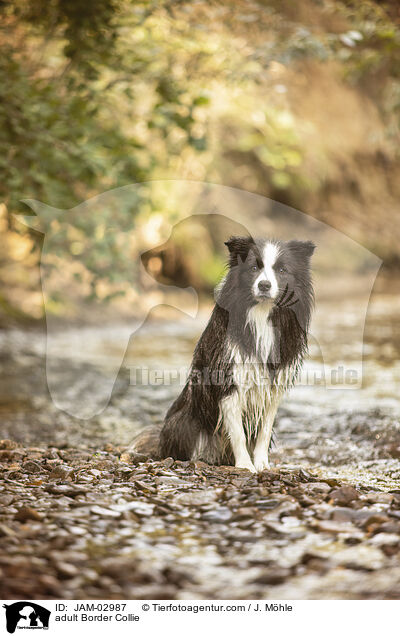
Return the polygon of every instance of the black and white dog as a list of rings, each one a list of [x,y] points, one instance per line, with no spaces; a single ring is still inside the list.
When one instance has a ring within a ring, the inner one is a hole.
[[[309,265],[315,246],[311,241],[282,241],[254,240],[250,237],[233,237],[226,242],[230,256],[228,273],[217,289],[216,303],[210,319],[195,349],[188,381],[180,394],[168,411],[161,431],[159,455],[182,460],[202,460],[211,464],[231,464],[254,472],[264,470],[268,465],[268,454],[274,421],[279,403],[285,390],[292,386],[300,370],[307,348],[307,335],[314,298]]]

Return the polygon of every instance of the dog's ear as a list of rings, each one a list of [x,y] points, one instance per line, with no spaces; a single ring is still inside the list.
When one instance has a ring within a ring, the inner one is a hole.
[[[254,241],[251,236],[241,237],[237,237],[233,236],[224,244],[227,246],[230,256],[230,266],[238,264],[238,259],[239,255],[242,262],[246,260],[251,246],[254,245]]]
[[[287,243],[288,248],[296,255],[305,259],[309,259],[312,255],[315,249],[315,244],[311,241],[304,241],[292,240]]]

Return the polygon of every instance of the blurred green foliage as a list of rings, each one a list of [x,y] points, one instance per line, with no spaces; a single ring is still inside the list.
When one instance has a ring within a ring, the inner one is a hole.
[[[160,130],[163,137],[167,137],[173,123],[186,133],[187,140],[197,147],[201,142],[191,136],[191,109],[201,103],[201,95],[189,100],[187,116],[181,116],[178,111],[181,95],[187,93],[186,89],[171,82],[160,67],[158,76],[152,66],[151,38],[133,49],[118,36],[127,28],[133,33],[146,19],[146,3],[129,3],[118,0],[89,0],[83,4],[78,0],[33,1],[3,2],[1,7],[3,48],[0,65],[0,195],[11,209],[21,208],[19,200],[27,195],[64,208],[70,207],[93,192],[147,179],[157,158],[151,156],[151,149],[146,149],[146,154],[137,152],[145,146],[126,125],[126,117],[119,117],[115,87],[121,88],[128,100],[132,98],[132,82],[148,73],[151,84],[155,84],[159,99],[147,124]]]
[[[0,198],[7,208],[7,231],[24,232],[13,220],[12,212],[27,212],[20,199],[32,198],[66,210],[105,190],[157,178],[190,178],[214,181],[251,189],[299,207],[326,180],[327,162],[322,145],[311,169],[305,140],[312,126],[298,118],[294,101],[287,97],[291,81],[294,85],[308,62],[334,65],[343,81],[374,102],[384,121],[384,134],[392,141],[398,157],[400,90],[400,33],[397,3],[366,0],[360,2],[319,0],[240,2],[236,3],[114,0],[2,0],[0,7],[0,35],[3,49],[0,58]],[[94,214],[72,213],[51,239],[57,257],[74,256],[91,275],[89,298],[96,296],[100,281],[121,282],[129,271],[129,258],[109,230],[108,210]],[[154,211],[139,193],[113,212],[113,221],[128,229],[137,215],[151,215]],[[220,272],[219,262],[203,267],[208,284],[214,283],[212,272]],[[180,211],[171,210],[171,221],[179,217]]]

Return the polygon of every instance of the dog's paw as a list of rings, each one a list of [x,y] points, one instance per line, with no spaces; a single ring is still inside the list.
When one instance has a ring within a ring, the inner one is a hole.
[[[257,472],[256,469],[253,464],[250,460],[246,461],[240,461],[235,464],[235,467],[238,468],[242,469],[246,469],[253,473]]]
[[[269,465],[268,458],[263,458],[259,459],[255,458],[254,463],[255,471],[257,472],[261,472],[269,468]]]

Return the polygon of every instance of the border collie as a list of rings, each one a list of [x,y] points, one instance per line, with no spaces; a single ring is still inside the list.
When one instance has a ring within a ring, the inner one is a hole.
[[[250,237],[231,237],[225,244],[229,251],[229,271],[216,291],[216,303],[209,321],[195,349],[188,380],[181,393],[168,410],[160,436],[159,456],[182,460],[202,460],[211,464],[230,464],[255,472],[268,468],[268,454],[275,415],[284,392],[293,385],[300,370],[307,348],[307,335],[314,298],[310,270],[310,258],[316,246],[311,241],[296,241],[255,240]]]

